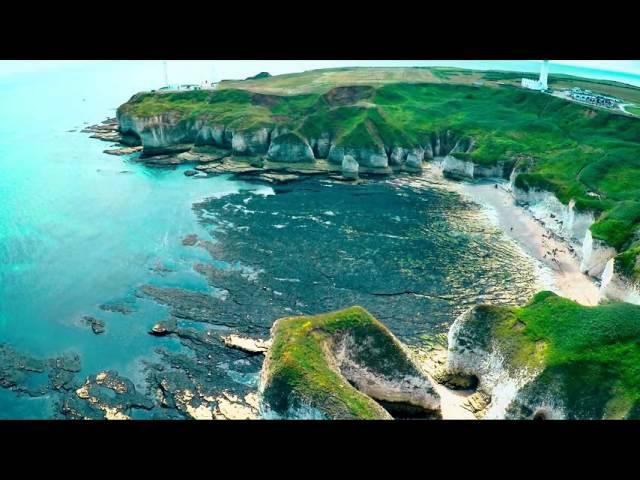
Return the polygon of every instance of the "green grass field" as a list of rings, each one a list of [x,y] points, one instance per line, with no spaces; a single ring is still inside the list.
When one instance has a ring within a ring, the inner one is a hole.
[[[640,107],[638,106],[627,106],[629,107],[625,107],[625,110],[630,113],[640,116]]]
[[[169,93],[145,93],[137,95],[119,110],[137,116],[147,116],[173,111],[185,119],[195,118],[237,129],[249,129],[265,126],[284,126],[310,139],[327,133],[338,145],[355,147],[378,146],[414,147],[424,145],[432,133],[450,130],[461,136],[474,137],[476,147],[466,157],[478,164],[491,165],[501,161],[512,164],[518,159],[527,172],[518,176],[517,185],[522,188],[540,188],[551,191],[565,204],[575,198],[577,210],[590,210],[601,216],[591,230],[593,235],[622,251],[633,244],[640,217],[640,120],[622,114],[588,107],[551,96],[506,85],[498,86],[497,81],[520,78],[520,74],[508,72],[478,72],[455,69],[413,68],[358,68],[314,71],[253,80],[223,82],[218,90]],[[621,97],[620,91],[636,94],[639,89],[609,82],[580,81],[594,89],[596,84]],[[559,77],[558,82],[576,82],[572,77]],[[477,79],[484,79],[486,85],[474,86]]]

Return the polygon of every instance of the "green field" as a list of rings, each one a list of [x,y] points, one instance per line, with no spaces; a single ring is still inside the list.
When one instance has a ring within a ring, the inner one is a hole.
[[[577,209],[593,211],[600,217],[592,229],[593,235],[622,251],[633,244],[640,220],[640,120],[622,114],[588,107],[551,96],[506,85],[498,86],[497,81],[520,78],[520,74],[508,72],[478,72],[456,69],[412,68],[359,68],[314,71],[253,80],[223,82],[218,90],[170,93],[145,93],[137,95],[119,110],[137,116],[146,116],[174,111],[184,119],[197,118],[236,129],[251,129],[263,126],[284,126],[311,140],[325,133],[338,145],[348,147],[413,147],[425,145],[433,133],[451,130],[459,137],[472,137],[475,141],[474,151],[460,155],[481,165],[519,162],[519,168],[527,171],[517,177],[517,185],[524,189],[535,187],[554,192],[564,204],[575,198]],[[577,79],[593,88],[615,94],[636,95],[640,89],[619,84]],[[576,82],[573,78],[559,77],[558,82]],[[474,86],[476,80],[484,80],[484,86]]]
[[[640,107],[636,106],[628,106],[624,108],[627,112],[640,116]]]
[[[621,303],[611,303],[593,307],[583,306],[549,292],[539,292],[527,306],[517,308],[484,306],[478,307],[477,324],[472,328],[489,329],[489,337],[498,341],[502,352],[507,358],[508,367],[516,369],[529,367],[543,371],[529,388],[531,394],[543,395],[551,390],[560,397],[572,412],[579,412],[589,418],[640,418],[640,306]]]

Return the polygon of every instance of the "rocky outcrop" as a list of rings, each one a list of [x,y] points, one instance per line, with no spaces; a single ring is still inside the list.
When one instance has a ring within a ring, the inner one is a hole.
[[[310,139],[309,143],[314,153],[315,158],[320,159],[328,159],[330,149],[332,145],[331,136],[329,133],[325,133],[318,137],[319,138]]]
[[[84,323],[91,327],[94,334],[101,334],[105,332],[105,325],[104,321],[90,316],[84,316],[83,319]]]
[[[195,145],[212,145],[220,147],[230,146],[225,141],[225,129],[224,125],[200,125],[195,138]]]
[[[248,338],[233,334],[221,337],[225,346],[237,349],[245,352],[254,354],[267,352],[271,345],[271,341],[267,340]]]
[[[424,155],[424,150],[416,152],[415,151],[408,153],[406,158],[404,162],[404,166],[407,170],[411,171],[415,171],[417,172],[422,170],[422,167]]]
[[[336,164],[341,164],[346,155],[352,156],[358,163],[361,166],[372,168],[386,168],[389,164],[387,154],[382,146],[375,146],[355,148],[356,147],[345,147],[334,145],[330,148],[328,156],[329,161]]]
[[[389,173],[388,167],[401,167],[400,170],[416,172],[421,170],[423,160],[458,152],[468,152],[473,146],[473,141],[466,137],[462,137],[449,130],[428,135],[421,146],[385,145],[373,126],[365,122],[359,125],[359,133],[353,140],[335,141],[331,132],[323,132],[308,139],[277,122],[271,125],[244,129],[218,123],[205,118],[185,117],[177,111],[168,111],[157,115],[135,116],[130,113],[132,109],[119,108],[117,118],[120,131],[115,131],[113,124],[100,129],[109,128],[108,135],[114,134],[131,139],[130,145],[142,145],[142,160],[169,154],[167,159],[161,159],[154,163],[172,165],[182,163],[174,158],[179,153],[188,151],[192,146],[210,146],[229,150],[236,156],[265,156],[273,162],[311,162],[317,159],[327,159],[334,164],[341,165],[345,155],[351,155],[360,167]],[[339,87],[327,94],[325,101],[341,106],[345,102],[364,101],[375,91],[370,87]],[[130,102],[136,103],[135,96]]]
[[[506,410],[522,387],[539,372],[540,366],[536,364],[523,366],[513,365],[510,358],[506,357],[500,338],[493,334],[500,318],[492,307],[480,305],[472,308],[458,317],[449,329],[448,338],[447,376],[468,377],[470,383],[477,383],[479,390],[490,396],[492,400],[487,410],[483,412],[485,418],[505,418]]]
[[[536,219],[540,221],[556,235],[568,242],[581,247],[589,230],[590,226],[594,223],[595,219],[594,215],[589,212],[579,212],[575,210],[575,201],[570,201],[568,205],[561,203],[555,195],[551,192],[534,189],[523,190],[514,185],[513,190],[513,194],[516,201],[520,204],[528,206],[531,212]]]
[[[447,369],[449,374],[477,377],[479,390],[491,398],[484,412],[484,418],[501,419],[576,419],[637,418],[640,413],[640,403],[632,392],[638,385],[638,380],[624,360],[640,337],[640,307],[623,303],[611,303],[595,307],[585,307],[549,292],[539,292],[527,306],[519,308],[481,305],[473,308],[456,319],[449,332]],[[619,350],[611,351],[612,344],[618,345]]]
[[[456,177],[460,177],[472,179],[474,178],[474,174],[475,166],[473,162],[468,161],[460,160],[451,155],[446,155],[443,160],[441,164],[443,173],[450,176]]]
[[[619,265],[616,269],[615,259],[618,255],[618,251],[601,240],[594,238],[590,230],[596,219],[595,215],[588,211],[577,211],[575,207],[575,201],[571,200],[567,205],[561,203],[553,193],[531,188],[526,190],[515,185],[516,174],[512,173],[510,185],[515,199],[519,204],[527,206],[533,217],[569,245],[571,250],[575,252],[580,261],[580,270],[584,273],[601,281],[600,298],[623,301],[640,305],[640,290],[633,280],[626,277]]]
[[[640,305],[640,286],[637,280],[624,273],[624,269],[618,257],[608,260],[601,275],[600,298],[605,298],[617,301],[621,301]],[[637,263],[640,257],[635,259]]]
[[[274,138],[269,146],[267,154],[267,159],[276,162],[313,162],[315,158],[311,147],[303,137],[296,133],[292,132],[288,132]]]
[[[481,165],[469,160],[463,160],[455,157],[453,153],[445,156],[441,163],[442,170],[444,174],[453,177],[459,177],[468,179],[481,178],[505,178],[508,172],[507,168],[503,162],[499,162],[494,165]]]
[[[342,174],[344,178],[354,179],[358,177],[359,166],[356,160],[350,155],[343,156],[342,167]]]
[[[594,239],[590,230],[588,229],[585,234],[582,244],[582,251],[580,269],[583,272],[591,276],[600,278],[608,262],[614,258],[617,254],[616,249],[607,245],[598,239]]]
[[[273,342],[263,366],[260,384],[262,413],[265,418],[391,419],[390,411],[401,417],[412,416],[419,412],[421,416],[439,417],[439,397],[427,376],[410,357],[400,342],[384,326],[361,307],[352,307],[343,310],[310,317],[289,317],[278,320],[272,327]]]
[[[270,129],[264,127],[252,130],[236,130],[232,132],[231,143],[233,153],[237,155],[249,155],[247,156],[264,154],[268,151],[270,143]]]

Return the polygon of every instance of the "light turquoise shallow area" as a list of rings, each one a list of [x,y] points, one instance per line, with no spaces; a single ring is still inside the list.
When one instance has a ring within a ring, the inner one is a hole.
[[[208,288],[201,276],[192,271],[192,264],[207,258],[206,251],[182,246],[180,239],[191,232],[208,237],[191,212],[191,204],[204,198],[236,192],[243,184],[224,177],[187,181],[180,171],[150,169],[101,152],[110,145],[78,131],[87,123],[95,123],[115,114],[114,109],[134,92],[153,84],[155,70],[146,65],[132,69],[130,64],[113,63],[102,69],[69,69],[40,76],[20,75],[0,79],[0,303],[0,340],[33,355],[48,357],[70,350],[80,354],[83,368],[80,377],[110,367],[135,381],[140,381],[140,358],[153,356],[153,349],[163,345],[177,350],[179,343],[171,338],[159,339],[145,334],[153,323],[166,317],[165,308],[139,298],[135,303],[136,312],[127,316],[98,309],[101,303],[132,300],[137,285],[150,283],[204,290]],[[24,418],[48,408],[45,399],[16,399],[14,393],[0,389],[0,418]],[[81,321],[82,315],[93,315],[106,321],[107,333],[96,337]],[[176,271],[161,277],[152,269],[159,265]]]

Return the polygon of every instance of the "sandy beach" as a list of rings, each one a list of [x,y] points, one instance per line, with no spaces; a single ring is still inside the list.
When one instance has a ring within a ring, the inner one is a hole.
[[[489,220],[517,244],[535,263],[538,274],[538,280],[541,289],[547,289],[585,305],[597,305],[600,297],[599,286],[588,276],[580,272],[580,261],[575,253],[571,251],[566,243],[556,237],[534,218],[526,208],[517,205],[509,189],[509,183],[504,180],[491,180],[475,183],[450,181],[444,178],[437,165],[431,164],[425,171],[424,176],[445,186],[482,206]],[[442,419],[455,420],[475,419],[474,415],[462,406],[473,392],[452,390],[434,381],[434,385],[441,398]],[[444,352],[433,352],[432,356],[441,357]]]
[[[506,236],[512,239],[536,263],[540,286],[585,305],[597,305],[600,298],[599,285],[591,278],[580,271],[580,261],[576,254],[570,250],[568,245],[543,226],[525,207],[517,205],[509,189],[509,183],[505,180],[489,180],[477,183],[449,181],[443,178],[440,170],[435,165],[426,170],[425,175],[442,179],[448,187],[485,208],[488,219],[504,232]]]
[[[584,305],[597,305],[600,297],[598,285],[587,275],[580,271],[580,259],[569,249],[567,244],[553,235],[524,208],[515,204],[514,198],[508,190],[507,182],[493,183],[460,183],[462,192],[477,203],[492,211],[492,217],[505,234],[512,239],[529,255],[542,266],[540,280],[544,287]]]

